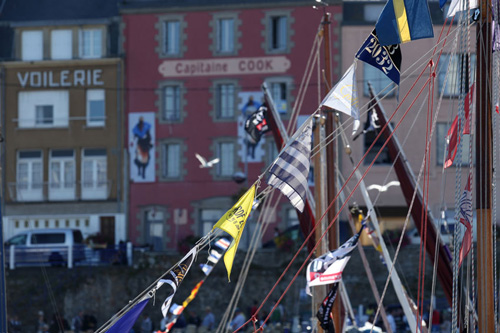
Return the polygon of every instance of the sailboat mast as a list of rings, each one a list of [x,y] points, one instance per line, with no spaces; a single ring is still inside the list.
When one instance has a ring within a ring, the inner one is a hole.
[[[330,30],[331,22],[330,18],[331,14],[325,11],[322,22],[322,26],[324,41],[324,54],[325,66],[324,70],[325,80],[325,97],[329,90],[332,86],[331,59]],[[336,161],[335,154],[335,146],[334,141],[326,146],[327,190],[327,202],[331,202],[336,197],[335,172]],[[334,223],[330,229],[328,235],[328,245],[330,250],[338,249],[339,243],[339,227],[338,223]],[[341,312],[341,304],[340,297],[337,297],[332,308],[333,320],[336,329],[340,331],[343,326]],[[334,115],[331,111],[326,113],[325,137],[329,137],[334,131]],[[333,204],[328,213],[328,222],[332,221],[336,215],[336,204]]]
[[[477,224],[477,242],[478,312],[478,333],[494,332],[495,328],[493,266],[493,256],[492,187],[492,104],[491,88],[492,38],[491,34],[492,24],[491,0],[479,0],[480,18],[476,33],[477,37],[476,53],[477,57],[476,90],[476,166],[476,202]]]

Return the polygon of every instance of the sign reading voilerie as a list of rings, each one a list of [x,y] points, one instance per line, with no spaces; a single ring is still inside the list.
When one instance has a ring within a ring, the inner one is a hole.
[[[201,59],[197,60],[165,60],[158,68],[159,72],[165,77],[200,76],[221,75],[275,73],[282,73],[286,71],[290,68],[291,64],[290,60],[283,56],[273,56],[271,57],[236,58]]]
[[[17,77],[20,84],[23,88],[28,87],[49,87],[53,88],[57,87],[86,86],[100,86],[104,85],[102,74],[102,69],[92,69],[86,70],[81,69],[77,70],[61,70],[60,72],[54,71],[39,71],[17,72]]]

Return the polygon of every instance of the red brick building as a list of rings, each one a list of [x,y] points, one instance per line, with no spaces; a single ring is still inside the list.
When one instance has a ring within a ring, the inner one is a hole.
[[[323,9],[313,9],[314,1],[254,1],[247,3],[227,1],[211,1],[208,6],[205,1],[129,1],[121,7],[123,47],[125,55],[125,121],[126,141],[129,146],[129,181],[128,196],[130,240],[136,244],[149,243],[157,250],[177,249],[188,236],[198,237],[206,234],[217,220],[231,207],[248,184],[252,184],[277,155],[277,150],[271,136],[265,137],[255,148],[248,151],[244,139],[243,123],[247,116],[262,100],[261,84],[267,82],[285,124],[289,120],[309,55],[323,15]],[[332,14],[331,33],[333,68],[339,70],[339,35],[342,8],[339,3],[324,8]],[[298,221],[296,215],[288,201],[283,200],[269,220],[282,230]],[[317,79],[309,86],[300,113],[310,115],[318,106]],[[201,168],[196,153],[210,160],[218,157],[221,161],[210,168]],[[239,184],[233,180],[235,173],[247,174],[247,181]],[[256,219],[255,215],[247,225],[251,231]],[[251,234],[247,230],[240,246],[245,247],[245,238]],[[252,97],[255,105],[243,108]],[[340,73],[334,72],[334,80]]]

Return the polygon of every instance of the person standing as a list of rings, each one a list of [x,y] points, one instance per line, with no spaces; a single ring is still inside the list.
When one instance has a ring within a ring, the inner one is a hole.
[[[235,311],[235,316],[233,320],[231,321],[230,325],[230,329],[234,331],[235,330],[241,327],[245,322],[245,317],[242,311],[238,308]]]
[[[152,331],[152,322],[148,314],[146,313],[142,316],[144,317],[141,323],[140,330],[141,333],[151,333]]]
[[[40,310],[39,312],[38,310],[38,317],[37,322],[35,325],[35,330],[33,330],[37,333],[42,333],[44,328],[47,324],[44,317],[44,312]]]
[[[211,310],[211,307],[209,306],[208,305],[205,309],[205,313],[206,313],[202,321],[201,326],[204,331],[211,331],[213,328],[214,330],[215,321],[215,317]]]
[[[83,324],[83,317],[84,313],[85,312],[81,311],[72,319],[71,327],[74,333],[78,333],[82,332]]]

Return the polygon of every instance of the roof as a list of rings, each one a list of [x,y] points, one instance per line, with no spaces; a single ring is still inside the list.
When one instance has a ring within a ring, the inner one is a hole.
[[[187,10],[191,11],[196,10],[218,9],[222,8],[226,9],[243,8],[270,7],[295,6],[308,6],[319,5],[315,0],[254,0],[247,2],[243,2],[240,0],[178,0],[120,0],[119,6],[121,11],[130,12],[149,10],[160,9],[168,11],[183,10]],[[340,0],[323,0],[323,4],[337,5],[343,2]]]
[[[113,17],[118,15],[118,0],[25,0],[0,0],[0,21],[7,22],[44,21],[51,21],[56,20],[58,21],[98,19]]]

